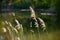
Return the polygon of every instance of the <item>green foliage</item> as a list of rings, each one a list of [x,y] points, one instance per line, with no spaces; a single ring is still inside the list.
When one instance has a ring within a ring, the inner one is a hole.
[[[10,0],[5,0],[6,5],[7,4],[11,3],[10,4],[15,6],[18,7],[24,8],[25,7],[26,8],[32,5],[33,7],[40,8],[45,8],[45,9],[49,7],[51,6],[49,5],[55,4],[54,3],[53,1],[52,4],[51,3],[52,0],[12,0],[8,1]]]
[[[56,0],[55,6],[55,10],[57,15],[56,19],[57,17],[57,21],[56,22],[60,29],[60,0]]]

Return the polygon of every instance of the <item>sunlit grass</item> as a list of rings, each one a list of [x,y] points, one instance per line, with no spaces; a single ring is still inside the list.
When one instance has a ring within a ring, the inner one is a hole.
[[[60,32],[58,31],[54,32],[53,32],[46,34],[47,33],[43,34],[29,34],[24,37],[25,39],[26,40],[60,40]]]
[[[47,16],[43,16],[40,18],[44,18],[42,19],[46,22],[48,33],[48,34],[43,32],[42,34],[41,32],[36,34],[37,33],[29,33],[27,30],[26,32],[27,28],[26,27],[30,26],[25,24],[29,24],[25,22],[27,22],[26,19],[30,17],[30,13],[29,12],[25,12],[17,13],[18,12],[14,13],[17,15],[14,17],[12,15],[8,14],[0,14],[0,35],[6,36],[6,40],[8,40],[9,39],[10,40],[10,38],[9,36],[10,36],[12,35],[13,36],[14,33],[14,36],[15,35],[13,30],[12,32],[13,34],[12,34],[10,35],[9,34],[9,32],[6,33],[2,32],[2,28],[7,26],[4,24],[5,19],[6,20],[10,22],[11,22],[12,25],[15,26],[14,18],[18,18],[16,19],[21,23],[22,23],[24,31],[24,34],[23,32],[22,36],[21,38],[20,36],[21,40],[60,40],[60,29],[59,31],[55,29],[58,27],[56,25],[55,27],[55,22],[54,24],[55,20],[51,20],[55,17]],[[39,16],[40,17],[40,14],[36,14]]]

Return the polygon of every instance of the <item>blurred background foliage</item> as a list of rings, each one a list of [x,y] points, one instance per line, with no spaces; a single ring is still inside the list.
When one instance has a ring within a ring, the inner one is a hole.
[[[33,6],[36,8],[45,8],[45,9],[55,5],[55,4],[57,0],[2,0],[2,2],[4,2],[9,5],[13,5],[20,8],[20,7],[25,8],[23,7],[27,8],[32,5]]]

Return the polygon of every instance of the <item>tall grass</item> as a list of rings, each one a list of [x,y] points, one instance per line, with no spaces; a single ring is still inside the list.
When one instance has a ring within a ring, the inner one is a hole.
[[[55,31],[57,32],[53,32],[48,34],[29,34],[25,36],[25,40],[60,40],[59,36],[60,38],[60,32],[59,31]]]
[[[38,16],[42,18],[45,22],[47,26],[48,34],[45,32],[43,32],[39,31],[38,33],[32,32],[29,31],[29,25],[27,24],[29,24],[27,20],[28,19],[30,15],[29,12],[20,12],[22,13],[16,12],[16,16],[15,16],[20,23],[22,23],[23,27],[23,30],[24,32],[21,38],[21,40],[60,40],[60,30],[56,30],[57,26],[56,27],[55,23],[56,18],[53,16],[39,16],[41,15],[37,13]],[[6,20],[10,22],[13,26],[14,28],[16,25],[16,24],[12,15],[8,14],[0,14],[0,35],[5,36],[6,39],[4,40],[11,40],[10,37],[11,35],[13,37],[17,35],[13,32],[15,31],[11,31],[12,29],[11,30],[9,26],[8,30],[9,28],[11,32],[12,33],[14,34],[9,34],[9,31],[5,32],[2,32],[2,28],[4,27],[5,29],[6,26],[4,22]],[[51,20],[54,19],[55,19],[55,20]],[[26,22],[27,22],[27,23],[26,24]],[[19,33],[18,32],[18,34],[19,34]],[[13,40],[13,39],[12,38],[12,40]]]

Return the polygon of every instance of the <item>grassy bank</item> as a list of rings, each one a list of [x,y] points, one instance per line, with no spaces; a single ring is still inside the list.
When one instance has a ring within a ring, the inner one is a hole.
[[[46,24],[48,32],[48,34],[43,32],[41,33],[42,32],[36,33],[30,33],[28,30],[30,29],[26,27],[29,27],[29,21],[28,21],[30,17],[30,12],[15,12],[16,16],[15,14],[15,17],[11,15],[13,14],[9,13],[1,13],[0,16],[0,30],[2,27],[6,27],[5,23],[3,22],[6,20],[12,23],[13,26],[17,25],[16,24],[14,20],[15,20],[15,18],[22,24],[23,25],[24,33],[23,37],[20,39],[25,40],[60,40],[59,36],[60,38],[60,30],[58,30],[56,24],[55,25],[56,17],[55,16],[43,15],[40,14],[40,12],[36,12],[37,17],[39,17],[43,19]],[[1,33],[3,36],[4,32],[3,34],[1,29],[0,31],[0,35]]]

